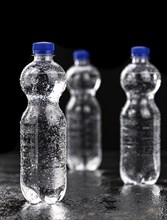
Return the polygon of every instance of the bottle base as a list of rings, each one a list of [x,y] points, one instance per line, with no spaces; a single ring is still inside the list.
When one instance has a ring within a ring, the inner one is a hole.
[[[48,205],[52,205],[56,203],[61,201],[61,198],[54,197],[50,197],[46,196],[44,198],[44,202],[48,204]]]
[[[121,180],[123,181],[125,185],[153,185],[158,181],[156,180],[150,181],[146,181],[144,180],[140,182],[134,181],[127,181]]]
[[[32,204],[37,204],[41,202],[42,201],[38,194],[35,190],[25,186],[25,185],[21,183],[21,190],[23,195],[28,202]]]
[[[159,174],[158,176],[150,177],[148,177],[146,178],[142,176],[144,175],[140,174],[136,175],[136,176],[135,180],[133,177],[133,179],[128,176],[125,174],[121,172],[120,177],[121,175],[121,178],[124,183],[124,184],[129,185],[152,185],[156,183],[158,179]]]
[[[50,205],[54,204],[61,201],[63,198],[66,192],[66,187],[61,187],[56,190],[54,190],[54,193],[46,195],[46,194],[44,195],[40,195],[43,197],[43,201]]]
[[[76,158],[72,158],[72,159],[68,161],[68,166],[71,170],[82,171],[94,171],[98,169],[101,163],[101,159],[99,157],[97,158],[98,157],[94,158],[85,163],[81,161],[83,160]]]
[[[35,192],[35,190],[28,187],[23,184],[21,184],[21,190],[24,197],[30,204],[37,204],[41,202],[44,202],[50,205],[54,204],[62,200],[64,196],[66,191],[66,187],[61,187],[56,190],[53,190],[52,194],[51,192],[50,194],[50,190],[44,190],[45,192],[44,194],[43,192],[39,193]]]

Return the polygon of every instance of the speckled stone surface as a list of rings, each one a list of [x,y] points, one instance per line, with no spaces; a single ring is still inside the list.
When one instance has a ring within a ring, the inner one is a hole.
[[[167,154],[163,153],[161,175],[156,185],[150,186],[123,186],[123,185],[119,177],[119,153],[109,152],[105,154],[104,153],[103,162],[99,170],[92,172],[68,172],[68,187],[67,192],[62,202],[58,204],[50,206],[45,204],[31,205],[26,202],[21,193],[19,183],[19,155],[15,153],[1,154],[0,157],[0,220],[11,220],[15,219],[32,220],[106,220],[156,220],[167,219]]]

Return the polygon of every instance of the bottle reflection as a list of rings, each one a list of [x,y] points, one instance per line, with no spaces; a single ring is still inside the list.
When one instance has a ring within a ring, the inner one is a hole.
[[[60,203],[59,204],[49,205],[42,203],[36,204],[38,205],[33,205],[26,203],[23,208],[21,212],[21,219],[28,220],[47,220],[62,220],[67,219],[67,215],[68,211],[64,204]]]
[[[86,187],[87,189],[87,184],[94,185],[92,186],[97,186],[101,185],[101,180],[102,172],[101,170],[89,171],[77,171],[77,172],[73,170],[69,170],[68,175],[69,173],[68,178],[69,182],[68,180],[69,189],[71,187],[78,188],[79,191],[79,187],[83,186],[81,187],[85,188]],[[88,188],[86,191],[89,190]]]
[[[158,219],[160,220],[163,213],[163,210],[166,205],[163,200],[162,202],[162,196],[160,196],[161,192],[160,187],[156,185],[149,186],[143,185],[144,186],[141,185],[135,186],[126,185],[122,187],[121,192],[121,198],[119,202],[119,208],[125,216],[131,216],[130,220],[131,219],[135,219],[140,217],[140,219]]]

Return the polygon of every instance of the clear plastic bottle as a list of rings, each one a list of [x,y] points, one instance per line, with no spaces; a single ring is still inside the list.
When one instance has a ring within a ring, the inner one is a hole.
[[[121,146],[120,169],[120,174],[122,179],[125,184],[154,184],[157,180],[160,174],[160,114],[159,110],[154,101],[154,96],[160,86],[161,82],[161,77],[159,71],[149,61],[149,56],[150,52],[149,48],[143,47],[134,47],[131,49],[132,57],[132,63],[127,66],[122,72],[121,77],[121,84],[127,96],[127,101],[125,105],[122,110],[120,118],[121,126]]]
[[[28,100],[28,104],[27,108],[23,114],[20,123],[20,141],[21,147],[20,151],[21,155],[21,162],[20,179],[21,189],[24,196],[29,202],[34,204],[44,200],[47,204],[52,204],[62,199],[65,194],[66,188],[66,123],[64,115],[59,106],[59,98],[64,90],[66,85],[66,75],[62,67],[53,61],[54,49],[54,44],[49,42],[39,42],[33,44],[33,48],[34,60],[23,69],[20,79],[20,82],[22,89],[26,95]]]
[[[95,96],[96,91],[99,87],[101,82],[100,75],[97,69],[90,64],[89,59],[89,53],[84,50],[74,51],[74,61],[75,65],[70,68],[67,72],[67,86],[71,94],[71,97],[66,109],[67,125],[68,130],[67,134],[68,158],[68,165],[70,169],[75,170],[96,170],[99,166],[101,162],[102,158],[101,141],[101,112],[100,107]]]

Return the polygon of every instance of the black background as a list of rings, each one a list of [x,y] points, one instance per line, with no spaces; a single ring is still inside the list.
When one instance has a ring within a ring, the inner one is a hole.
[[[20,118],[27,105],[26,97],[20,88],[19,79],[22,69],[33,59],[31,49],[33,42],[42,41],[50,41],[56,43],[56,55],[54,59],[57,62],[66,70],[73,64],[72,54],[75,49],[86,49],[90,51],[92,64],[98,68],[101,74],[102,83],[97,93],[97,97],[102,109],[103,150],[119,150],[119,116],[121,109],[125,103],[126,97],[120,85],[120,72],[130,61],[130,47],[137,45],[144,45],[150,47],[151,51],[151,62],[160,70],[162,77],[162,82],[161,87],[156,95],[156,102],[161,112],[162,118],[162,127],[161,137],[163,150],[167,149],[167,135],[166,131],[167,125],[167,107],[166,103],[167,97],[167,62],[165,53],[167,48],[166,28],[163,24],[165,20],[162,16],[161,10],[157,6],[155,10],[143,7],[137,11],[136,7],[130,10],[125,9],[121,2],[121,8],[114,6],[100,5],[100,11],[95,8],[91,8],[88,4],[80,2],[77,8],[72,9],[65,5],[58,6],[51,11],[52,7],[51,3],[47,5],[42,10],[32,4],[29,10],[27,4],[18,12],[14,11],[10,16],[9,20],[5,20],[9,14],[1,20],[1,79],[1,145],[0,152],[9,151],[15,149],[19,149],[19,124]],[[70,95],[66,89],[60,100],[61,107],[64,111]],[[44,9],[48,14],[44,13]]]

